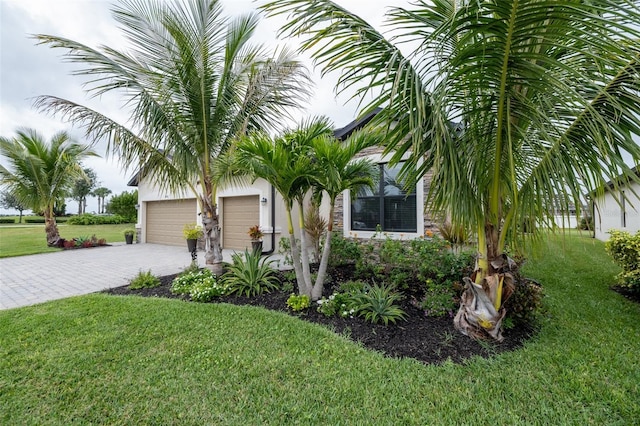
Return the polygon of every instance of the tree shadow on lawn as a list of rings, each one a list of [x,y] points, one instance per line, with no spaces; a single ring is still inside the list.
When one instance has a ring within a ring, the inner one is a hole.
[[[452,316],[447,315],[440,318],[428,317],[418,308],[405,299],[401,303],[401,307],[407,314],[405,320],[400,320],[394,324],[373,324],[360,317],[346,318],[335,316],[328,317],[318,311],[314,305],[302,312],[296,313],[287,308],[286,302],[291,293],[279,290],[252,297],[234,295],[219,297],[213,303],[227,303],[237,305],[259,306],[264,308],[289,314],[303,320],[323,325],[335,332],[361,344],[366,348],[380,352],[387,356],[397,358],[413,358],[426,364],[438,364],[448,360],[459,363],[475,356],[487,358],[497,354],[518,349],[537,331],[534,327],[518,326],[504,331],[504,341],[500,343],[487,341],[479,342],[463,335],[454,328]],[[132,290],[125,286],[108,289],[102,292],[113,295],[130,295],[190,300],[189,296],[172,294],[170,290],[172,281],[177,275],[160,276],[161,285],[157,287]],[[330,295],[338,282],[325,285],[325,296]],[[348,279],[344,274],[336,274],[343,277],[340,281]]]

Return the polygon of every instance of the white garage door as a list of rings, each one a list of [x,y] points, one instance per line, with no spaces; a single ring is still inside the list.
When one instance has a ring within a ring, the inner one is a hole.
[[[192,223],[196,221],[197,203],[195,198],[191,199],[146,202],[146,242],[153,243],[171,245],[186,245],[183,233],[183,228],[186,223]]]
[[[251,242],[247,234],[249,227],[259,224],[259,196],[243,196],[239,197],[226,197],[222,199],[222,218],[223,248],[228,249],[243,250],[246,248],[251,248]]]

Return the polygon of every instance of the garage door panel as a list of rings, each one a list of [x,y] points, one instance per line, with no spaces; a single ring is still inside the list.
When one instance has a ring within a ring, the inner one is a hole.
[[[171,245],[184,245],[185,242],[182,231],[185,224],[195,222],[196,214],[196,199],[186,199],[184,200],[170,200],[147,202],[146,209],[146,242],[153,243]]]
[[[240,197],[225,197],[222,202],[223,213],[222,218],[223,222],[222,226],[223,234],[223,245],[225,249],[243,250],[250,247],[251,243],[247,233],[249,227],[259,224],[259,196],[242,196]]]

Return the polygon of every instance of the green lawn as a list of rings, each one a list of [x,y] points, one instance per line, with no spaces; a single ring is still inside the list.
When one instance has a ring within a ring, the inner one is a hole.
[[[44,228],[44,224],[16,225],[6,225],[0,224],[0,258],[58,251],[61,249],[47,247]],[[94,234],[99,238],[105,238],[108,243],[124,241],[123,231],[128,228],[132,228],[133,224],[107,225],[86,225],[88,226],[59,224],[58,226],[62,238],[71,239],[77,237],[91,236]]]
[[[95,294],[0,312],[0,424],[8,424],[262,424],[346,424],[485,425],[494,424],[561,425],[636,425],[640,416],[640,320],[640,307],[607,289],[617,270],[605,255],[602,243],[570,234],[564,239],[554,239],[525,267],[528,274],[545,284],[550,311],[540,333],[520,350],[490,359],[474,359],[463,365],[426,366],[413,360],[387,359],[321,327],[281,314],[257,308]]]

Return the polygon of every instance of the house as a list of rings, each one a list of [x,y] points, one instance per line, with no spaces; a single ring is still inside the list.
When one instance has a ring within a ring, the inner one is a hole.
[[[407,239],[422,236],[426,231],[434,228],[434,224],[423,209],[430,179],[426,177],[417,184],[415,190],[407,194],[395,179],[400,166],[389,167],[388,160],[382,153],[382,148],[376,147],[362,153],[361,157],[369,158],[379,165],[380,181],[378,188],[357,193],[353,200],[348,192],[338,199],[335,213],[337,230],[341,229],[344,236],[372,237],[379,228],[390,237]],[[247,232],[250,226],[259,224],[264,233],[263,251],[268,252],[277,251],[280,239],[288,236],[284,204],[280,195],[265,180],[259,179],[251,185],[240,187],[231,187],[220,190],[218,194],[218,209],[222,235],[221,241],[223,249],[243,250],[251,246]],[[200,223],[197,199],[190,193],[167,193],[160,191],[148,178],[135,175],[127,185],[138,187],[138,219],[137,226],[139,242],[175,245],[185,245],[182,230],[186,223]],[[365,126],[378,112],[374,111],[334,131],[336,138],[343,140],[357,130]],[[328,206],[323,205],[320,212],[327,216]]]
[[[605,190],[603,194],[594,196],[593,203],[593,214],[596,238],[604,241],[609,238],[608,232],[613,229],[617,230],[626,231],[632,234],[640,230],[640,183],[637,181],[624,176],[620,176],[614,181],[608,182],[605,186]],[[640,178],[640,166],[631,169],[636,176]]]

